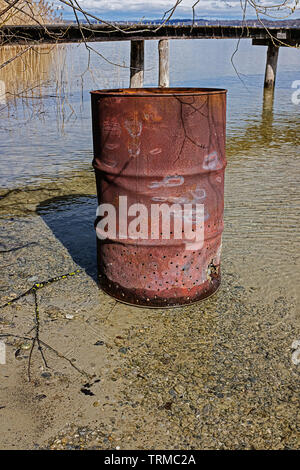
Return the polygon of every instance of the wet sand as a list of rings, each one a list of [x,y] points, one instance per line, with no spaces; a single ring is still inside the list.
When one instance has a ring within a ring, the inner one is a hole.
[[[233,257],[226,229],[222,263],[223,277],[221,289],[210,300],[183,308],[159,309],[136,308],[116,302],[97,288],[92,210],[96,204],[93,172],[85,172],[61,183],[51,184],[34,191],[26,190],[9,194],[2,192],[0,220],[2,273],[0,288],[2,305],[27,290],[34,284],[81,269],[80,273],[53,282],[36,290],[39,309],[40,339],[58,352],[43,346],[47,369],[36,346],[33,352],[29,371],[30,341],[14,337],[5,338],[7,351],[6,364],[0,366],[1,380],[0,405],[1,423],[1,449],[41,449],[293,449],[299,448],[299,367],[292,362],[292,342],[300,337],[299,325],[291,296],[281,292],[273,298],[266,297],[264,284],[249,275],[250,264],[242,268],[242,256]],[[30,338],[34,336],[35,316],[34,295],[30,294],[0,310],[0,333]],[[60,217],[67,227],[69,219],[74,221],[74,228],[85,228],[85,236],[70,236],[67,228],[65,235],[59,223]],[[77,210],[81,199],[83,206]]]

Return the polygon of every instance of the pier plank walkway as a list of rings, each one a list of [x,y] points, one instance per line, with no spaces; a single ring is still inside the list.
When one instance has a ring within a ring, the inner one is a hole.
[[[115,23],[115,26],[110,26],[103,24],[81,24],[80,27],[76,24],[64,24],[39,26],[37,25],[27,25],[15,26],[5,25],[0,28],[0,45],[39,43],[71,43],[83,41],[82,33],[84,33],[85,41],[89,42],[138,40],[167,39],[251,39],[258,44],[267,43],[273,40],[278,46],[291,45],[300,45],[300,28],[273,27],[253,26],[248,27],[216,25],[217,26],[189,25],[185,24],[181,25],[156,25],[134,24],[130,25]]]

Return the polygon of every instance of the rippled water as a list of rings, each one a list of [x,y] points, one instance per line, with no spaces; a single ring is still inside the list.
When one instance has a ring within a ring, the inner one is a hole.
[[[267,96],[263,105],[263,81],[266,47],[251,46],[251,41],[243,40],[234,59],[238,77],[231,63],[231,57],[237,42],[230,40],[171,41],[171,86],[191,86],[228,88],[227,147],[228,164],[226,174],[224,250],[224,265],[233,265],[241,280],[241,285],[253,290],[257,299],[271,302],[275,298],[286,294],[292,303],[299,288],[299,237],[298,222],[300,193],[299,154],[300,106],[292,103],[292,81],[300,79],[300,55],[298,50],[286,48],[280,50],[275,98],[273,107]],[[94,45],[97,51],[122,67],[111,65],[98,55],[92,53],[89,68],[87,53],[83,45],[61,46],[52,52],[47,63],[37,64],[37,76],[28,74],[23,62],[10,65],[14,68],[11,75],[0,70],[0,79],[8,91],[12,84],[19,87],[18,92],[31,87],[33,91],[17,97],[10,95],[0,101],[0,188],[25,187],[72,176],[74,171],[90,171],[92,156],[90,101],[89,93],[90,89],[128,87],[128,75],[129,43],[109,43]],[[76,199],[76,207],[61,201],[61,207],[65,212],[59,211],[60,201],[42,209],[43,216],[54,233],[62,228],[70,210],[73,221],[84,219],[91,210],[90,202]],[[146,41],[145,86],[157,85],[157,41]],[[76,239],[70,254],[76,259]],[[89,206],[87,213],[84,202]]]

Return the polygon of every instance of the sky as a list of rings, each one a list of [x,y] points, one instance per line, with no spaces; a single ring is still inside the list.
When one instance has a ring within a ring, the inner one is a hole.
[[[82,8],[106,20],[125,20],[152,19],[160,19],[166,10],[170,9],[176,2],[176,0],[80,0],[76,0]],[[197,18],[220,19],[242,19],[242,12],[240,0],[200,0],[195,9]],[[192,6],[196,0],[182,0],[177,7],[173,18],[192,18]],[[262,5],[269,5],[284,2],[284,0],[255,0]],[[255,18],[255,10],[248,3],[247,12],[248,10],[247,18]],[[73,15],[69,6],[64,6],[64,17],[71,18]],[[300,18],[300,8],[290,18]],[[291,6],[295,4],[296,0],[288,0]],[[284,12],[280,12],[279,17],[285,17]],[[55,0],[55,4],[59,5],[59,0]]]

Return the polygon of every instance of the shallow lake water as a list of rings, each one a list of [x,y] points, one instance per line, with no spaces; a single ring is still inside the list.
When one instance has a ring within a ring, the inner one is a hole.
[[[295,351],[300,337],[299,313],[297,302],[299,287],[299,153],[300,107],[292,102],[293,82],[300,79],[300,56],[297,50],[286,48],[280,50],[274,103],[263,91],[266,47],[252,46],[249,40],[242,40],[234,60],[237,74],[230,61],[237,42],[230,40],[170,41],[171,86],[215,87],[228,88],[227,125],[227,165],[225,181],[225,224],[221,264],[223,280],[219,291],[206,301],[176,309],[145,309],[121,304],[99,290],[95,281],[97,273],[94,222],[97,203],[92,161],[90,89],[128,87],[129,43],[96,44],[90,58],[83,45],[42,47],[35,53],[25,54],[0,71],[0,281],[1,331],[8,335],[6,365],[1,365],[0,409],[3,428],[1,448],[51,448],[150,449],[299,449],[299,348]],[[33,331],[37,324],[32,293],[10,302],[33,286],[38,282],[37,300],[40,314],[39,330],[42,340],[51,347],[44,350],[50,369],[46,368],[36,347],[31,360],[32,382],[28,382],[28,345],[19,340]],[[157,41],[146,41],[145,86],[157,85]],[[0,60],[7,60],[16,50],[0,49]],[[62,276],[75,271],[76,275]]]
[[[298,286],[298,264],[299,239],[297,228],[299,205],[299,173],[298,166],[300,117],[299,106],[292,103],[292,83],[299,78],[300,55],[298,50],[286,48],[280,50],[274,104],[267,95],[263,100],[263,81],[266,47],[251,46],[251,41],[242,40],[233,59],[235,70],[231,59],[237,45],[234,40],[172,40],[170,46],[171,86],[219,87],[228,89],[227,134],[227,153],[228,163],[226,174],[224,251],[230,260],[236,260],[240,276],[245,284],[265,290],[263,297],[271,300],[282,292],[294,299]],[[16,61],[0,72],[0,81],[8,93],[0,100],[0,186],[2,193],[15,188],[38,188],[42,185],[62,184],[78,173],[90,175],[92,154],[91,116],[89,91],[93,89],[123,87],[128,86],[129,42],[92,45],[96,52],[91,52],[90,61],[84,45],[72,45],[41,49],[41,53]],[[94,228],[87,222],[92,217],[97,200],[74,199],[69,194],[68,205],[63,199],[49,204],[41,202],[44,217],[49,217],[52,231],[70,217],[74,220],[84,218],[91,238]],[[157,84],[157,41],[146,41],[145,86],[152,86]],[[94,244],[90,238],[86,253],[88,267],[94,264]],[[81,196],[96,191],[82,179]],[[76,257],[76,235],[71,254]],[[8,47],[4,54],[11,53]]]

